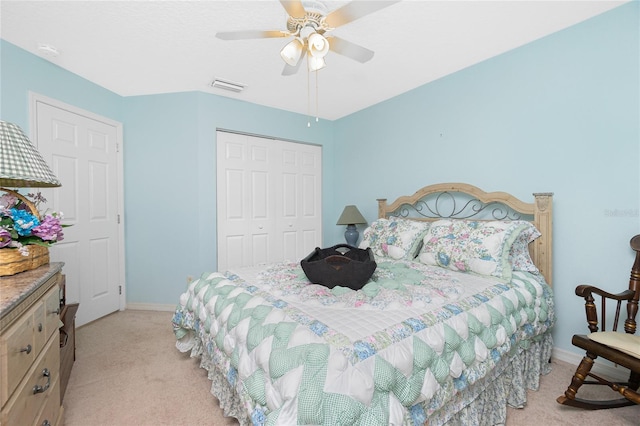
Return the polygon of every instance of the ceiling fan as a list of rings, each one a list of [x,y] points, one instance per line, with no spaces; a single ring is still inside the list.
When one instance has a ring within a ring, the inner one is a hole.
[[[338,27],[349,23],[355,20],[398,2],[400,0],[384,1],[366,1],[354,0],[327,14],[325,5],[318,1],[307,1],[297,0],[279,0],[288,15],[286,30],[249,30],[218,32],[215,36],[223,40],[235,40],[286,37],[293,37],[292,41],[285,45],[281,51],[281,56],[286,64],[281,75],[291,75],[297,72],[304,58],[308,58],[308,66],[310,71],[317,71],[325,66],[324,58],[329,50],[362,63],[369,61],[374,55],[373,51],[359,45],[335,36],[326,34]]]

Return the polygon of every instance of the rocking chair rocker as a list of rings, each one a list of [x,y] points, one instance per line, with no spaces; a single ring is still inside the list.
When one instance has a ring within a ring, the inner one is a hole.
[[[611,294],[593,286],[581,285],[576,288],[575,294],[585,299],[585,307],[588,326],[591,333],[587,335],[574,335],[572,341],[573,345],[586,350],[586,354],[577,368],[569,386],[562,396],[557,398],[557,403],[581,408],[590,409],[616,408],[640,403],[640,394],[637,390],[640,386],[640,335],[636,335],[636,318],[640,293],[640,235],[635,235],[630,242],[631,248],[636,251],[635,261],[632,267],[628,289],[618,294]],[[628,382],[622,383],[610,381],[591,372],[595,360],[598,356],[630,370]],[[587,400],[576,397],[577,390],[584,384],[604,385],[621,394],[624,398],[604,401]],[[605,330],[607,300],[615,300],[616,310],[613,319],[613,325],[610,331]],[[624,321],[624,333],[617,331],[622,302],[625,302],[627,315]],[[600,296],[600,311],[599,313],[594,302],[594,296]],[[587,375],[596,381],[586,381]]]

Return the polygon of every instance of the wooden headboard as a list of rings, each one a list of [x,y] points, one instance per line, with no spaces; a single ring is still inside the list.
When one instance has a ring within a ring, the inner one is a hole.
[[[378,218],[387,218],[392,216],[409,218],[413,220],[432,221],[445,218],[454,219],[495,220],[526,220],[532,222],[542,235],[529,245],[532,260],[538,268],[548,284],[552,286],[552,201],[553,193],[533,193],[534,199],[531,203],[524,202],[512,195],[504,192],[492,192],[488,193],[470,184],[458,183],[442,183],[423,187],[410,196],[401,196],[389,205],[386,199],[378,199]]]

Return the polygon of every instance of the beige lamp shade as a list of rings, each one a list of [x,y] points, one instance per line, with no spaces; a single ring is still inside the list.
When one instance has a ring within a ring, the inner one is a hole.
[[[365,219],[359,211],[355,205],[349,205],[344,208],[342,213],[337,222],[337,225],[346,225],[365,224],[367,223]]]
[[[12,123],[0,120],[0,187],[57,187],[62,185],[53,173],[39,152],[24,133],[20,127]]]

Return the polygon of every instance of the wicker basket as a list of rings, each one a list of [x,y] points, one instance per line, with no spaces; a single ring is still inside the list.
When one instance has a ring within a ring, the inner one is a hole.
[[[37,245],[27,245],[29,256],[23,256],[17,248],[0,248],[0,276],[7,276],[30,270],[49,263],[49,251],[48,247]],[[39,217],[39,214],[34,204],[22,195],[14,191],[2,188],[0,190],[14,195],[27,205],[31,213]]]
[[[4,248],[0,249],[0,276],[7,276],[37,268],[38,267],[49,263],[49,252],[48,247],[37,245],[28,245],[28,256],[23,256],[18,249],[12,248]]]

